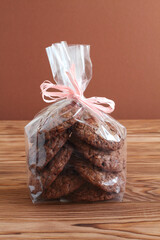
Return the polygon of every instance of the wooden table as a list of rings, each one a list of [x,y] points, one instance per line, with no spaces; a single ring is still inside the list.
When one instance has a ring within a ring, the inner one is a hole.
[[[26,173],[24,132],[23,128],[27,123],[27,121],[1,121],[0,124],[0,239],[16,239],[14,240],[23,239],[88,239],[92,240],[107,239],[111,240],[128,239],[149,239],[153,240],[160,239],[160,120],[126,120],[120,122],[126,126],[128,130],[128,165],[127,188],[123,203],[103,203],[81,204],[75,204],[33,205],[29,197],[26,182]]]

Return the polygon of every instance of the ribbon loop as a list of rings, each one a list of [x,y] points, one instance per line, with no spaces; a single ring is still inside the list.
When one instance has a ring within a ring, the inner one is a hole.
[[[42,93],[42,97],[45,102],[50,103],[56,102],[66,98],[66,99],[71,98],[75,98],[82,104],[87,106],[95,112],[99,114],[104,113],[109,113],[113,112],[115,108],[115,104],[113,100],[108,99],[104,97],[95,97],[85,98],[77,82],[75,72],[75,66],[73,63],[70,69],[70,72],[66,72],[66,73],[72,84],[75,90],[74,92],[70,87],[67,86],[54,84],[48,80],[45,80],[40,86],[41,91]],[[48,91],[49,89],[60,90],[55,92],[53,91]],[[103,105],[107,105],[108,106],[103,106]]]

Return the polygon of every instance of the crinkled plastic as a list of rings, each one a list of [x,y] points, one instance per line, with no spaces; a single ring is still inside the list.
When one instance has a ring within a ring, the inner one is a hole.
[[[63,201],[85,202],[96,201],[122,201],[126,182],[126,128],[109,115],[104,113],[99,115],[79,102],[75,99],[63,99],[50,105],[39,113],[29,124],[25,126],[26,148],[28,175],[29,179],[28,182],[31,198],[34,203],[38,202],[58,200]],[[50,64],[53,76],[57,84],[68,86],[74,90],[74,87],[67,76],[66,72],[69,72],[72,64],[75,63],[76,78],[81,91],[84,92],[92,76],[92,64],[90,58],[90,47],[87,45],[69,45],[65,42],[54,44],[46,49]]]

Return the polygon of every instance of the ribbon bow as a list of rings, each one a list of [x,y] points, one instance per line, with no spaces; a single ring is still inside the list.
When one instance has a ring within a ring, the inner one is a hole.
[[[115,104],[114,101],[111,100],[104,97],[95,97],[85,98],[83,95],[83,93],[79,87],[79,86],[76,79],[75,72],[75,65],[73,64],[70,69],[70,72],[66,72],[66,73],[72,84],[75,90],[75,91],[70,88],[70,87],[62,85],[58,85],[54,84],[47,80],[44,81],[40,86],[40,88],[42,92],[42,97],[45,102],[50,103],[56,102],[66,98],[69,99],[76,99],[81,103],[84,105],[85,105],[95,112],[100,115],[102,112],[105,113],[109,113],[113,112],[115,108]],[[48,89],[53,89],[61,91],[59,92],[52,92],[48,91]],[[107,103],[107,106],[102,106],[102,104],[106,105]],[[48,98],[50,99],[46,99],[46,97]]]

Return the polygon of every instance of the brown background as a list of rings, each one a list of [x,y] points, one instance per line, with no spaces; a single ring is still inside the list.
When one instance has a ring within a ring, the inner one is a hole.
[[[112,115],[117,118],[126,119],[135,118],[160,118],[160,8],[160,0],[0,0],[0,79],[1,83],[0,88],[0,119],[30,119],[43,107],[48,105],[42,101],[39,86],[45,79],[53,80],[47,56],[45,52],[45,48],[55,42],[65,40],[69,43],[91,44],[91,56],[93,64],[93,77],[85,93],[85,97],[94,96],[104,96],[115,100],[116,104],[116,110]]]

